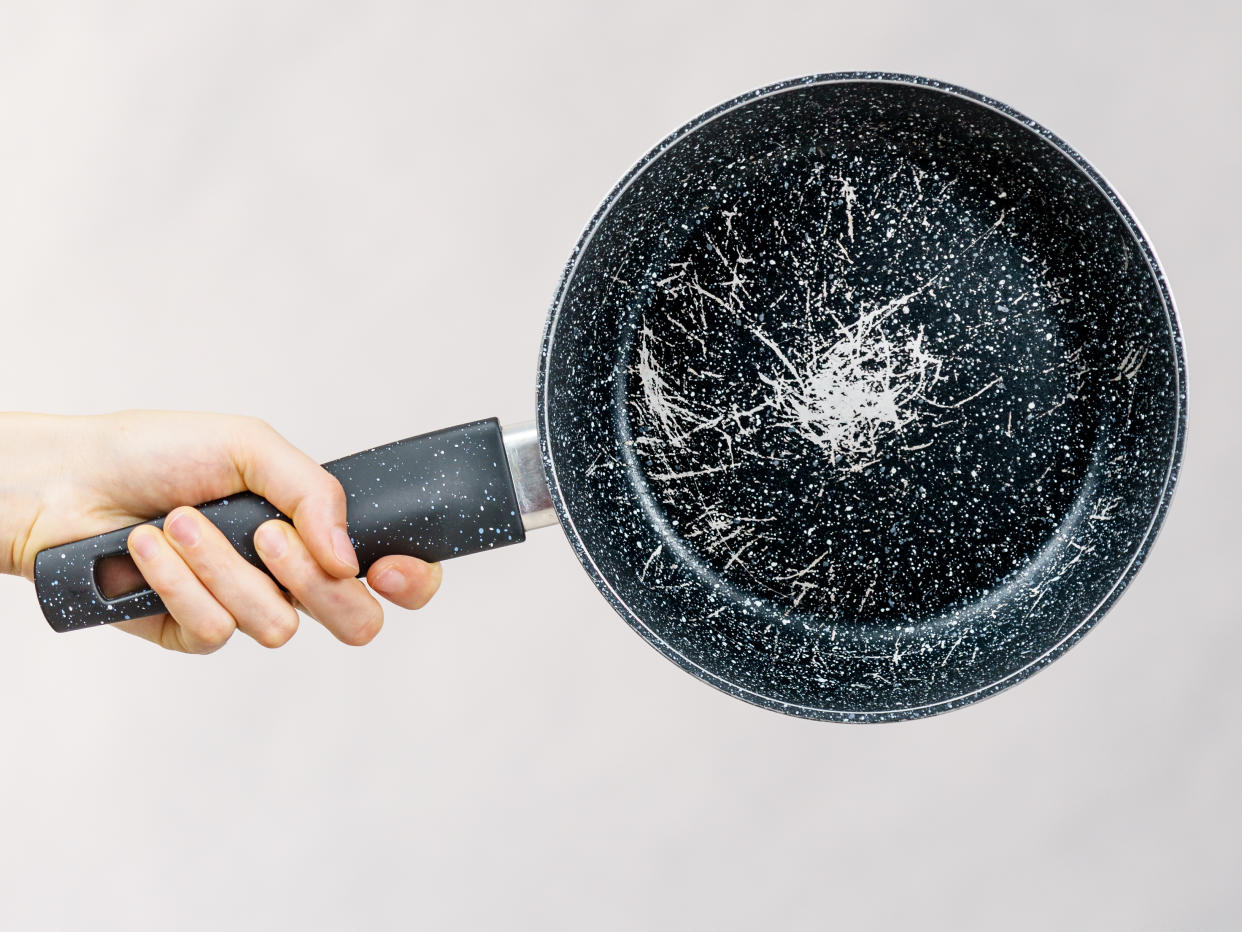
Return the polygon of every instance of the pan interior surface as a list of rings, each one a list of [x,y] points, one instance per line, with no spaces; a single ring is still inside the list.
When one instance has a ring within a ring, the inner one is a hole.
[[[1181,437],[1182,362],[1171,308],[1145,243],[1111,193],[1056,141],[991,104],[914,81],[827,80],[763,92],[683,131],[623,183],[586,235],[548,326],[541,397],[554,483],[581,557],[627,621],[680,665],[744,699],[820,719],[902,718],[944,710],[1019,679],[1081,635],[1137,565],[1167,500]]]

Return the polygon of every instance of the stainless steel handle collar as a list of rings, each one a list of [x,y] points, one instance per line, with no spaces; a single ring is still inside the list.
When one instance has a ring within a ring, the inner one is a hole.
[[[511,476],[518,502],[523,527],[526,531],[558,523],[544,473],[537,429],[534,420],[502,427],[502,436]]]

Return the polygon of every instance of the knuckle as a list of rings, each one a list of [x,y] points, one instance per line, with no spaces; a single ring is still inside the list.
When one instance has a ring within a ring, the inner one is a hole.
[[[179,605],[185,603],[191,592],[186,576],[188,568],[180,572],[172,564],[174,559],[184,568],[184,563],[174,554],[167,560],[158,559],[155,564],[144,566],[142,574],[151,588],[166,605]]]
[[[259,417],[247,415],[228,415],[222,426],[241,450],[249,450],[256,442],[264,440],[273,432],[271,426],[265,421]]]
[[[353,613],[349,623],[342,627],[340,638],[343,642],[351,646],[363,646],[371,642],[379,633],[383,624],[383,612],[379,605],[375,603]]]
[[[269,422],[258,416],[244,416],[243,420],[245,424],[252,432],[262,434],[275,434],[276,432]]]
[[[188,625],[183,623],[183,627],[189,632],[196,647],[195,653],[211,653],[219,649],[228,641],[236,627],[231,619],[217,618],[200,619]]]
[[[179,621],[174,615],[174,621],[180,629],[179,641],[182,649],[187,653],[197,655],[208,655],[218,650],[224,643],[204,638],[201,634],[186,623]]]
[[[319,586],[319,578],[317,568],[308,557],[302,554],[292,555],[286,553],[275,575],[282,586],[303,602],[318,602],[315,596]]]
[[[296,612],[290,610],[273,615],[264,623],[258,626],[255,638],[263,647],[276,648],[284,645],[291,639],[298,629],[298,620]]]
[[[319,597],[316,601],[323,606],[331,615],[339,617],[355,617],[364,606],[360,606],[359,591],[355,586],[350,585],[348,580],[341,585],[334,581],[328,581],[319,589]]]
[[[322,474],[322,484],[324,496],[334,505],[345,506],[347,500],[345,491],[343,486],[337,477],[325,470],[321,470]]]

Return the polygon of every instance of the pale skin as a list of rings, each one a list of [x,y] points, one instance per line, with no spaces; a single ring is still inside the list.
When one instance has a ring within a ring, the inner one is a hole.
[[[205,655],[222,647],[237,630],[269,648],[284,645],[298,629],[298,607],[348,645],[364,645],[377,635],[384,621],[381,605],[357,576],[358,562],[346,531],[346,496],[335,478],[261,420],[226,415],[145,411],[132,411],[77,417],[0,413],[0,571],[33,579],[34,556],[42,549],[169,514],[163,528],[138,527],[127,537],[131,559],[118,558],[99,571],[103,588],[126,592],[143,579],[160,595],[169,612],[114,625],[171,650]],[[266,498],[293,521],[270,520],[256,531],[255,547],[274,579],[245,561],[219,531],[191,506],[248,489]],[[395,604],[412,609],[423,607],[440,585],[440,565],[393,554],[379,559],[365,574],[369,588]]]

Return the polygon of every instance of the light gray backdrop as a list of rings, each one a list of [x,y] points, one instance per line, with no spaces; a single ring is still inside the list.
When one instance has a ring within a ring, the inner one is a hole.
[[[424,613],[389,612],[386,630],[370,648],[348,650],[312,624],[276,653],[239,638],[213,658],[179,657],[108,629],[53,636],[24,580],[0,579],[0,923],[7,929],[326,929],[1237,928],[1242,862],[1242,674],[1239,322],[1239,11],[1236,3],[697,2],[555,3],[170,2],[74,4],[5,0],[0,7],[0,404],[11,409],[85,413],[140,405],[260,414],[320,459],[479,416],[531,417],[539,330],[564,260],[600,198],[649,146],[698,112],[752,87],[803,73],[860,68],[921,72],[984,91],[1039,119],[1094,161],[1140,216],[1168,268],[1190,349],[1191,430],[1181,489],[1147,566],[1107,620],[1058,664],[1001,697],[927,722],[866,728],[799,722],[728,699],[665,662],[612,614],[553,528],[524,546],[447,565],[443,592]]]

